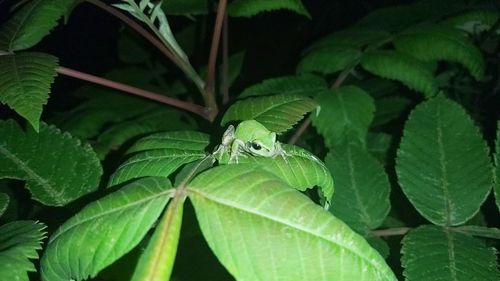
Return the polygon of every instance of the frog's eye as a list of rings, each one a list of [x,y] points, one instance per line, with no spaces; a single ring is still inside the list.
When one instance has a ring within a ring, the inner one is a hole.
[[[257,151],[261,149],[262,148],[261,145],[257,144],[259,143],[253,142],[251,144],[252,149],[256,150]]]

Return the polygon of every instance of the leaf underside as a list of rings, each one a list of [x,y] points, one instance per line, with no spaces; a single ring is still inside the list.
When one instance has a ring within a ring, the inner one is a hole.
[[[13,120],[0,121],[0,162],[0,178],[8,178],[26,180],[26,187],[31,193],[34,199],[46,205],[62,206],[86,194],[95,190],[98,186],[102,172],[102,167],[93,150],[88,144],[81,144],[80,141],[54,127],[42,123],[39,134],[30,129],[24,132]]]
[[[475,215],[481,205],[485,200],[490,191],[493,179],[491,166],[486,145],[478,129],[471,119],[459,105],[443,97],[438,97],[421,104],[414,109],[405,125],[404,132],[397,155],[396,168],[398,179],[403,191],[410,201],[423,216],[435,224],[448,226],[457,225],[465,222]]]
[[[50,86],[55,78],[58,61],[56,57],[47,54],[39,53],[27,52],[18,54],[6,55],[0,55],[0,102],[6,104],[29,122],[37,132],[39,128],[39,121],[43,107],[47,102]]]
[[[403,273],[407,281],[434,280],[480,281],[487,280],[500,280],[500,274],[496,266],[496,252],[494,248],[487,248],[482,242],[464,234],[459,233],[439,227],[426,225],[428,226],[422,226],[409,232],[402,241],[402,265],[404,269]]]
[[[9,205],[9,201],[10,199],[8,195],[4,193],[0,193],[0,217],[2,216],[7,209],[8,205]]]
[[[312,99],[306,97],[295,95],[282,94],[270,96],[253,97],[238,101],[229,108],[221,121],[221,125],[224,125],[231,121],[248,120],[253,119],[259,122],[272,132],[282,133],[292,128],[298,121],[302,119],[305,114],[315,109],[317,105]]]
[[[219,260],[237,280],[334,280],[341,281],[356,280],[360,281],[397,280],[380,256],[368,243],[339,220],[272,174],[252,165],[246,164],[231,164],[217,167],[201,174],[189,184],[188,195],[193,204],[203,235]]]
[[[43,280],[49,281],[56,280],[83,280],[94,276],[100,271],[134,248],[144,237],[160,215],[169,199],[170,189],[170,182],[164,178],[145,178],[136,181],[105,197],[91,203],[63,224],[51,237],[41,263],[41,272]]]

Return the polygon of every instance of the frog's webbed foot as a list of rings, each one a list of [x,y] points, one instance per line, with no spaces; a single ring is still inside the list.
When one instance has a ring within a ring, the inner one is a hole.
[[[228,163],[238,163],[238,158],[242,153],[243,148],[245,145],[246,144],[242,141],[238,139],[234,139],[232,145],[231,144],[231,149],[229,161]]]
[[[220,159],[229,147],[234,140],[235,139],[234,134],[235,130],[233,125],[230,125],[226,130],[223,135],[221,143],[215,149],[212,154],[215,158]]]

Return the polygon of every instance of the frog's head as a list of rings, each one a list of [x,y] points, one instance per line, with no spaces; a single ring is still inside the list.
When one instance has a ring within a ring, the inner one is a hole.
[[[256,138],[252,140],[247,143],[247,150],[254,155],[260,156],[269,157],[276,155],[276,133],[272,132],[268,132],[264,135],[260,135]]]

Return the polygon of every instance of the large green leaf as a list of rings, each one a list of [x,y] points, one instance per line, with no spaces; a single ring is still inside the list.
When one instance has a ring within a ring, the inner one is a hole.
[[[154,280],[156,281],[169,280],[171,275],[176,255],[180,234],[185,196],[180,191],[172,200],[160,221],[144,252],[141,255],[131,280],[133,281]]]
[[[30,122],[37,132],[39,128],[39,121],[42,111],[43,105],[46,104],[50,90],[50,86],[56,76],[57,58],[43,53],[22,53],[18,54],[8,54],[0,55],[0,102],[6,104]]]
[[[390,207],[389,199],[390,187],[388,179],[383,166],[361,146],[352,144],[346,144],[333,147],[325,159],[326,165],[335,179],[336,187],[336,191],[331,204],[330,211],[336,216],[353,228],[360,231],[377,228],[383,223],[389,211]]]
[[[478,80],[484,76],[485,64],[480,50],[460,31],[453,28],[440,25],[428,25],[412,28],[401,33],[394,37],[394,44],[397,50],[408,54],[424,61],[429,61],[442,60],[456,62],[461,64]]]
[[[28,272],[35,272],[36,270],[34,265],[28,259],[38,259],[37,250],[41,249],[41,242],[45,237],[45,225],[34,221],[14,221],[1,226],[0,227],[0,280],[10,280],[29,281]]]
[[[396,169],[400,185],[410,201],[423,216],[435,224],[448,226],[461,224],[465,222],[476,214],[489,193],[492,186],[492,168],[489,160],[487,147],[478,129],[471,119],[459,105],[443,97],[438,97],[421,104],[414,109],[405,125],[405,129],[398,152]]]
[[[311,18],[310,14],[304,6],[301,0],[276,0],[272,1],[264,0],[235,0],[228,5],[228,15],[234,17],[251,17],[263,12],[265,12],[283,9],[289,10],[305,16]]]
[[[317,280],[358,281],[397,280],[376,250],[372,249],[364,239],[350,229],[345,224],[292,188],[274,175],[250,164],[235,164],[217,167],[201,174],[189,184],[188,195],[192,201],[202,232],[210,247],[223,265],[238,280]]]
[[[20,9],[6,22],[0,28],[0,50],[16,51],[26,49],[31,47],[38,43],[44,37],[50,33],[50,32],[57,24],[58,19],[67,13],[69,9],[77,2],[73,0],[32,0]]]
[[[294,145],[280,144],[286,153],[286,156],[266,157],[260,157],[243,154],[238,158],[238,163],[250,163],[262,167],[263,169],[272,173],[280,178],[290,186],[301,191],[317,186],[329,205],[334,191],[334,182],[326,166],[316,157],[306,150]]]
[[[403,255],[402,262],[404,269],[403,273],[407,281],[438,280],[475,281],[496,280],[500,280],[500,274],[496,265],[496,252],[494,248],[488,248],[481,242],[467,235],[455,232],[449,229],[432,226],[423,226],[409,232],[402,241],[403,245],[402,250]]]
[[[92,277],[135,247],[143,238],[156,221],[173,193],[168,180],[164,178],[145,178],[134,182],[113,193],[90,204],[63,224],[51,237],[41,263],[41,272],[43,280],[47,281],[66,280],[83,280]]]
[[[373,119],[375,107],[373,99],[368,94],[358,87],[352,86],[346,86],[338,89],[322,93],[316,99],[321,108],[318,114],[313,116],[312,123],[323,137],[327,146],[331,147],[346,140],[354,138],[358,141],[364,143],[369,126]]]
[[[135,178],[150,176],[168,177],[170,175],[183,165],[203,158],[207,154],[202,150],[192,150],[170,149],[166,149],[150,150],[139,153],[126,160],[113,174],[107,186],[113,186]]]
[[[315,109],[317,105],[313,100],[307,97],[297,95],[281,94],[272,96],[254,97],[238,101],[229,108],[224,115],[220,125],[224,125],[231,121],[246,120],[254,119],[262,124],[269,130],[277,133],[281,133],[287,131],[300,120],[303,118],[303,115]]]
[[[41,124],[40,132],[36,133],[31,129],[25,132],[13,121],[0,121],[0,170],[0,178],[10,178],[24,180],[34,199],[46,205],[62,206],[86,194],[95,190],[98,186],[102,171],[100,163],[91,147],[87,144],[82,144],[76,139],[67,133],[63,133],[55,127]]]
[[[328,46],[326,47],[318,48],[310,52],[302,58],[297,67],[297,72],[317,72],[323,74],[331,74],[339,72],[352,65],[355,65],[363,53],[358,49],[345,46]]]
[[[371,51],[364,54],[361,60],[361,65],[368,71],[378,76],[385,78],[399,81],[409,88],[422,93],[428,98],[434,96],[438,91],[437,82],[431,70],[427,67],[419,60],[411,56],[401,53],[393,51]]]
[[[237,98],[241,98],[251,96],[262,96],[276,94],[287,94],[303,96],[314,96],[328,88],[327,82],[322,78],[318,76],[310,74],[300,74],[293,76],[285,76],[268,79],[246,88]]]
[[[3,215],[6,210],[8,206],[9,202],[10,199],[8,195],[4,193],[0,193],[0,218]]]
[[[137,141],[127,152],[128,153],[150,150],[161,149],[167,149],[171,148],[175,149],[186,150],[203,151],[209,143],[209,136],[203,133],[194,131],[171,131],[169,132],[162,132],[149,135]]]
[[[475,236],[500,240],[500,228],[492,228],[480,226],[472,225],[462,225],[464,226],[460,226],[453,229],[454,231],[463,233],[471,236]]]

